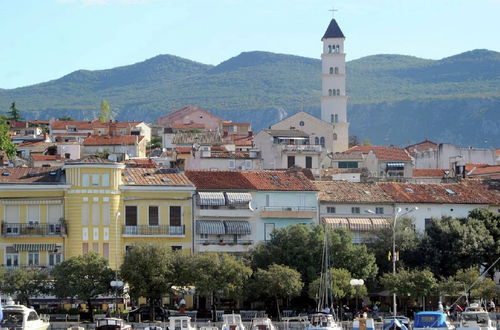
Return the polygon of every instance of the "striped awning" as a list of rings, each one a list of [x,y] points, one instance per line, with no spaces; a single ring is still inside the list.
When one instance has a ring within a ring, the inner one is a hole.
[[[227,192],[226,194],[228,205],[242,204],[249,203],[252,199],[252,195],[249,193],[241,193]]]
[[[250,235],[251,233],[251,227],[249,222],[247,221],[239,221],[223,220],[226,231],[226,234],[239,235]]]
[[[225,205],[225,198],[223,192],[199,192],[197,196],[197,205],[212,206],[218,206]]]
[[[219,220],[197,220],[196,223],[196,233],[199,234],[217,235],[221,235],[225,234],[225,227],[223,222]]]
[[[41,251],[54,251],[56,248],[56,244],[52,243],[17,243],[19,244],[14,244],[14,248],[17,252],[22,251],[34,252]]]
[[[344,228],[349,229],[349,224],[347,218],[340,218],[336,217],[338,218],[322,218],[322,222],[330,225],[334,228]]]
[[[350,229],[352,231],[368,231],[372,229],[372,223],[370,219],[371,218],[348,218]]]
[[[390,223],[389,219],[383,218],[371,218],[372,223],[373,227],[373,229],[378,229],[382,228],[387,227],[391,224]]]
[[[388,162],[387,165],[387,167],[404,167],[405,164],[402,162]]]

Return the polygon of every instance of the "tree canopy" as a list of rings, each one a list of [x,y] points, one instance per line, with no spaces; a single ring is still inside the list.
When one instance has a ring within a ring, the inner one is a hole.
[[[17,152],[17,148],[15,144],[13,143],[9,134],[9,126],[8,126],[3,118],[0,118],[0,150],[4,151],[9,159],[11,159],[15,157]],[[3,164],[0,164],[1,165],[3,166]]]
[[[28,305],[30,296],[36,296],[49,293],[50,289],[47,281],[49,277],[47,272],[32,268],[16,268],[8,271],[4,271],[2,275],[2,280],[0,283],[0,291],[14,297],[23,304]]]
[[[23,119],[21,115],[19,110],[17,108],[15,102],[12,102],[8,112],[8,118],[9,120],[18,121],[22,121]]]

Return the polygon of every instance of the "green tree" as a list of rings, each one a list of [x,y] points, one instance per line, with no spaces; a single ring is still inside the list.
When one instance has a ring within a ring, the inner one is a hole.
[[[102,122],[107,122],[111,119],[110,106],[107,100],[103,99],[102,98],[100,106],[101,112],[101,113],[98,119]]]
[[[162,146],[162,138],[157,136],[153,136],[147,146],[148,149],[154,149],[161,148]]]
[[[23,119],[21,115],[19,110],[17,108],[15,102],[12,102],[8,112],[8,119],[11,120],[18,121],[22,121]]]
[[[344,298],[348,298],[353,297],[356,293],[355,288],[349,284],[352,278],[350,273],[347,269],[339,268],[331,268],[330,271],[331,285],[333,297],[338,301]],[[318,293],[319,292],[320,278],[317,278],[310,284],[309,289],[309,296],[314,299],[317,299]],[[366,286],[364,291],[361,287],[358,291],[359,295],[366,290]]]
[[[278,315],[280,318],[279,297],[287,300],[294,297],[299,296],[303,287],[303,284],[300,273],[295,270],[283,265],[272,264],[267,270],[259,269],[256,271],[254,280],[256,284],[254,287],[260,296],[265,297],[274,298],[275,300]]]
[[[74,121],[74,117],[73,119],[72,117],[65,115],[62,116],[57,119],[60,121]]]
[[[0,290],[8,295],[15,296],[17,300],[26,305],[29,305],[29,297],[49,293],[48,276],[48,272],[30,268],[18,268],[4,272],[1,283]]]
[[[495,214],[490,211],[486,209],[475,209],[469,213],[468,220],[474,219],[474,222],[478,221],[482,223],[488,232],[492,239],[489,243],[493,243],[489,246],[485,247],[485,253],[482,265],[486,268],[493,264],[500,254],[500,214]],[[490,276],[493,276],[495,271],[495,267],[490,270]]]
[[[220,292],[225,298],[232,298],[236,299],[242,296],[244,285],[249,278],[252,272],[251,268],[243,264],[243,262],[228,254],[207,253],[194,256],[193,271],[195,271],[193,283],[199,293],[206,296],[211,296],[215,308],[216,304]]]
[[[9,134],[9,126],[8,126],[3,118],[0,118],[0,150],[4,151],[9,159],[11,159],[15,157],[17,152],[17,148],[16,146],[12,141]]]
[[[137,299],[142,296],[147,299],[149,305],[152,307],[160,302],[163,296],[169,294],[171,287],[175,285],[183,286],[191,283],[191,259],[181,253],[173,252],[169,246],[162,244],[143,243],[135,245],[132,249],[128,251],[121,267],[121,274],[124,280],[129,284],[131,296]],[[150,318],[155,320],[154,308],[150,308],[151,313]]]
[[[60,298],[76,298],[87,302],[91,318],[93,314],[92,300],[99,295],[111,293],[112,289],[110,283],[114,278],[114,274],[113,270],[109,268],[107,260],[95,253],[91,252],[81,256],[72,257],[55,266],[52,273],[54,278],[53,291],[56,296]]]
[[[500,296],[500,289],[495,282],[495,281],[490,278],[486,277],[481,279],[480,283],[471,290],[471,296],[474,297],[478,298],[484,301],[487,301],[495,298]]]

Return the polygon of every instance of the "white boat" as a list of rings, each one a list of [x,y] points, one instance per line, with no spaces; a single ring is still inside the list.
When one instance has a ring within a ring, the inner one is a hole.
[[[242,319],[240,314],[223,314],[222,317],[222,321],[223,319],[221,330],[245,330],[245,326],[243,324]]]
[[[122,319],[118,318],[107,317],[105,318],[101,318],[96,320],[96,325],[95,329],[98,330],[130,330],[133,328]]]
[[[191,317],[189,316],[183,315],[181,316],[170,316],[169,319],[169,324],[168,329],[171,330],[196,330],[196,327],[191,324]]]
[[[318,298],[317,313],[310,315],[310,322],[306,328],[308,330],[342,330],[342,324],[335,319],[334,314],[333,304],[332,287],[331,289],[332,282],[330,270],[330,265],[328,243],[328,233],[325,227],[322,260],[323,261],[319,287]]]
[[[495,330],[496,328],[493,323],[490,317],[488,312],[482,308],[479,304],[472,304],[466,308],[464,312],[461,313],[459,327],[458,325],[457,330]]]
[[[17,305],[10,299],[3,308],[3,319],[0,325],[0,329],[4,330],[8,329],[23,330],[46,330],[51,324],[47,321],[42,319],[33,308],[29,308],[23,305]]]
[[[269,318],[265,317],[266,318],[254,318],[252,321],[250,330],[277,330],[275,326],[274,326],[272,322]]]

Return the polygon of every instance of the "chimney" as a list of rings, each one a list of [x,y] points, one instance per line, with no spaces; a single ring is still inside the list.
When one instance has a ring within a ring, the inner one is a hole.
[[[248,137],[252,137],[253,135],[253,131],[249,130],[251,131],[248,131]]]

